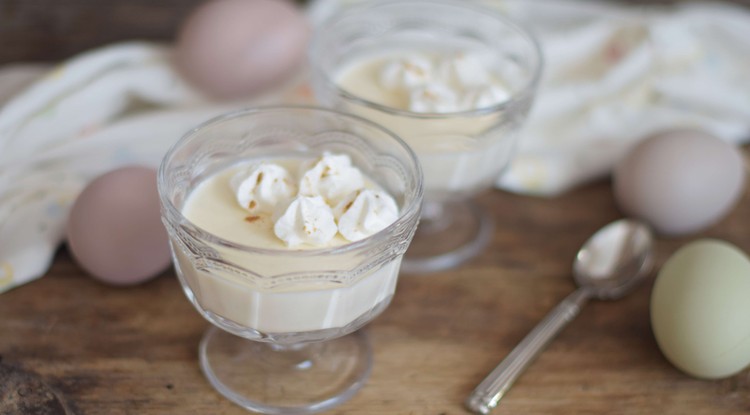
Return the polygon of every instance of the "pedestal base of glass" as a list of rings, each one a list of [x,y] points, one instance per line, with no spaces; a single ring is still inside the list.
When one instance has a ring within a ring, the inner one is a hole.
[[[372,351],[365,335],[359,332],[322,342],[280,346],[270,343],[252,341],[229,333],[215,327],[210,327],[201,341],[199,351],[201,368],[209,381],[217,391],[230,400],[250,411],[267,414],[310,414],[330,409],[348,400],[363,386],[370,373],[372,364]]]
[[[494,228],[494,223],[490,215],[469,199],[465,200],[438,203],[424,201],[421,219],[415,235],[402,263],[401,271],[412,274],[427,273],[453,268],[481,253],[491,240]]]

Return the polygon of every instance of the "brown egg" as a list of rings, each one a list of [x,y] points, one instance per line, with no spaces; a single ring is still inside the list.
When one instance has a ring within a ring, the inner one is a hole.
[[[170,265],[170,253],[167,233],[161,222],[159,199],[157,189],[156,171],[150,168],[133,166],[118,169],[100,176],[89,184],[79,196],[72,207],[67,225],[67,234],[69,249],[81,267],[95,278],[110,284],[121,285],[137,284],[156,276]]]
[[[178,68],[187,80],[207,94],[216,98],[231,99],[242,98],[275,85],[293,72],[304,60],[309,32],[306,20],[301,12],[288,0],[211,0],[195,10],[182,26],[177,40],[176,57]]]

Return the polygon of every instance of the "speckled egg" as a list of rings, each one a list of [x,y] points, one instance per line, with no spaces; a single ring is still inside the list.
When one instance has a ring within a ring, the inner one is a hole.
[[[659,272],[651,296],[651,319],[653,331],[659,346],[666,358],[678,368],[694,377],[711,379],[727,377],[737,373],[750,365],[750,286],[750,260],[739,248],[719,240],[705,239],[688,244],[672,255]]]
[[[195,10],[184,23],[179,33],[176,48],[176,60],[178,68],[185,78],[208,95],[222,99],[236,99],[245,97],[275,85],[293,72],[304,61],[309,32],[308,26],[303,14],[288,0],[211,0]]]
[[[736,147],[706,133],[692,130],[675,130],[653,136],[641,142],[616,166],[613,176],[613,184],[616,201],[625,214],[647,221],[662,235],[682,235],[700,231],[716,223],[731,211],[743,193],[746,173],[742,155]]]
[[[72,207],[67,225],[67,238],[69,249],[81,267],[92,276],[104,282],[117,285],[128,285],[140,283],[157,275],[168,267],[171,260],[167,233],[161,222],[156,173],[154,169],[136,166],[117,169],[96,178],[80,194]]]

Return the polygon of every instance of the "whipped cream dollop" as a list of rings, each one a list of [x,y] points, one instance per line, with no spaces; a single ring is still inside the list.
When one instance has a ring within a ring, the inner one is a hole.
[[[274,233],[290,247],[294,247],[302,244],[319,245],[324,245],[330,242],[339,231],[331,208],[321,196],[297,196],[288,206],[284,212],[276,221],[274,227]]]
[[[412,89],[409,95],[409,110],[414,112],[427,113],[443,113],[456,112],[462,109],[459,96],[454,89],[439,83],[432,83],[424,86]]]
[[[398,207],[394,199],[386,192],[375,190],[365,189],[351,194],[340,202],[334,209],[334,215],[337,219],[339,233],[349,241],[358,241],[374,234],[384,229],[398,219]]]
[[[437,67],[443,81],[452,82],[463,87],[485,87],[492,84],[492,76],[483,57],[477,54],[462,53],[448,57],[444,57],[437,62]]]
[[[380,81],[382,85],[390,89],[405,88],[413,88],[426,85],[431,82],[434,77],[434,64],[428,57],[416,55],[392,60],[385,64],[380,75]]]
[[[240,206],[256,215],[269,214],[274,223],[273,233],[289,247],[302,245],[325,246],[338,234],[349,241],[357,241],[378,232],[398,219],[398,207],[394,199],[384,191],[367,189],[364,175],[352,162],[348,155],[325,152],[318,160],[302,164],[299,182],[285,167],[272,163],[263,163],[252,165],[236,174],[230,180],[230,185]]]
[[[342,198],[351,193],[360,189],[364,188],[365,184],[363,175],[359,169],[353,166],[349,156],[342,154],[334,154],[327,152],[308,170],[302,176],[299,186],[299,194],[305,196],[321,196],[329,202],[335,204]]]
[[[408,98],[408,110],[420,113],[445,113],[466,111],[488,107],[507,101],[511,96],[509,89],[489,70],[489,62],[486,56],[474,53],[459,53],[442,55],[413,54],[406,57],[399,57],[388,61],[383,65],[380,75],[380,83],[386,89],[403,91]]]
[[[230,181],[230,185],[240,206],[252,213],[272,213],[278,204],[288,202],[296,195],[297,189],[294,179],[288,171],[279,165],[262,163],[239,172]]]
[[[511,96],[507,89],[492,86],[488,88],[473,88],[467,91],[463,97],[463,108],[468,109],[473,109],[490,107],[509,100]]]

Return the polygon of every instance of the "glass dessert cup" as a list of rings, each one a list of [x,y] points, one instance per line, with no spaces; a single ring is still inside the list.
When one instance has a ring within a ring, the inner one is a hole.
[[[528,31],[491,10],[463,1],[398,0],[377,2],[352,7],[333,17],[316,31],[309,52],[316,98],[323,105],[362,116],[384,126],[401,137],[413,148],[419,159],[424,173],[425,199],[421,221],[413,242],[405,257],[402,269],[407,272],[430,272],[454,267],[481,252],[492,236],[493,224],[489,215],[472,202],[473,196],[492,187],[514,155],[519,130],[530,108],[541,73],[542,59],[538,43]],[[420,51],[460,53],[466,51],[479,51],[497,57],[489,71],[500,75],[511,86],[509,99],[493,106],[452,113],[421,113],[386,105],[364,97],[351,88],[345,89],[340,84],[341,73],[358,60],[373,56],[383,56],[389,52]]]
[[[394,292],[402,257],[415,233],[422,199],[422,174],[415,155],[401,139],[367,120],[333,111],[308,107],[266,107],[235,112],[211,120],[187,133],[166,155],[159,170],[159,186],[163,221],[169,233],[176,273],[187,297],[203,317],[213,325],[204,335],[199,348],[200,364],[208,380],[219,393],[248,410],[271,414],[303,414],[326,410],[347,400],[362,386],[370,372],[372,353],[366,338],[356,331],[383,311],[388,305]],[[400,208],[399,218],[387,228],[362,240],[335,247],[308,250],[270,249],[239,245],[199,228],[182,215],[182,208],[192,190],[206,178],[228,167],[249,159],[319,155],[326,151],[348,154],[355,165],[395,198]]]

